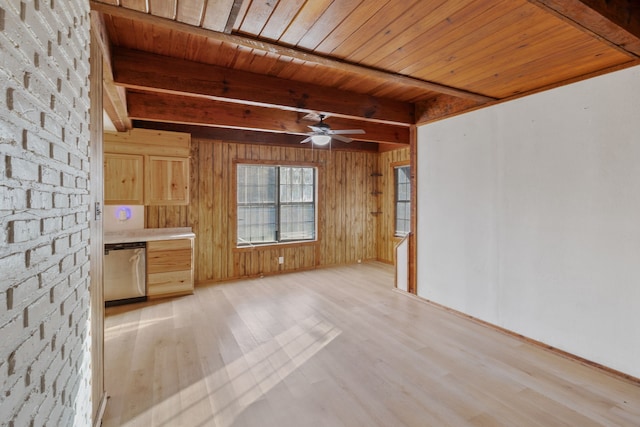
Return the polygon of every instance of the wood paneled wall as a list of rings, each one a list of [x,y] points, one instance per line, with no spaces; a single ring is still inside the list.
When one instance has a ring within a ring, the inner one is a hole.
[[[404,148],[396,150],[383,152],[378,155],[378,170],[381,174],[377,188],[380,193],[378,197],[378,211],[381,212],[378,216],[377,255],[377,259],[384,262],[390,263],[394,263],[394,251],[395,245],[402,239],[394,237],[395,231],[395,203],[394,166],[409,165],[409,148]]]
[[[371,214],[379,209],[380,198],[371,194],[384,179],[373,177],[372,173],[379,171],[380,156],[393,157],[390,153],[381,154],[368,152],[313,150],[305,148],[246,144],[198,139],[193,138],[191,150],[191,201],[189,206],[147,206],[146,227],[192,227],[196,235],[195,260],[195,279],[197,283],[315,268],[321,266],[355,263],[359,260],[370,260],[379,258],[378,242],[379,238],[378,223],[380,215]],[[243,160],[288,163],[304,162],[317,165],[319,170],[318,203],[318,226],[319,238],[318,242],[250,248],[236,248],[235,235],[235,163]],[[278,264],[278,257],[284,257],[284,264]]]

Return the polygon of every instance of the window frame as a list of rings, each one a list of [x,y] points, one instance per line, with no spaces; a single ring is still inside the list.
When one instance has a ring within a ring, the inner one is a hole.
[[[394,210],[393,223],[394,237],[402,238],[410,234],[411,230],[411,184],[412,184],[410,175],[411,171],[409,162],[399,162],[391,165],[393,178],[393,186],[394,196],[393,200]],[[407,198],[399,201],[399,192],[398,171],[401,169],[408,169],[408,181],[402,184],[408,185]],[[408,225],[408,229],[406,230],[399,231],[398,226],[398,211],[399,203],[406,204],[407,208],[406,211],[409,216],[402,218]]]
[[[320,193],[319,193],[321,170],[321,166],[316,163],[300,162],[260,161],[241,159],[235,159],[233,171],[233,188],[231,189],[233,194],[233,229],[235,249],[241,251],[261,247],[289,245],[301,245],[316,244],[319,240],[320,219],[319,217]],[[276,210],[276,241],[239,243],[238,239],[238,210],[239,206],[238,199],[238,166],[276,167],[276,200],[275,204]],[[313,194],[314,202],[305,202],[308,204],[313,203],[314,209],[314,234],[313,238],[305,239],[281,239],[281,206],[289,206],[293,203],[286,202],[282,203],[280,192],[281,167],[300,168],[311,168],[314,172]]]

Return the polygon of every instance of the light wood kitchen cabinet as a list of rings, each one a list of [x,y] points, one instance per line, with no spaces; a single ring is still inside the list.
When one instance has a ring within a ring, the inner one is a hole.
[[[103,158],[104,162],[104,204],[134,204],[139,205],[143,204],[144,198],[143,175],[144,177],[144,155],[105,153]]]
[[[189,177],[190,134],[185,133],[139,129],[133,129],[127,132],[104,132],[105,171],[105,204],[172,205],[189,205]]]
[[[161,156],[146,156],[145,175],[145,205],[189,205],[189,158],[184,158]]]
[[[149,298],[160,297],[173,296],[193,293],[193,239],[179,239],[175,240],[167,240],[151,241],[147,242],[146,260],[147,264],[147,294]]]

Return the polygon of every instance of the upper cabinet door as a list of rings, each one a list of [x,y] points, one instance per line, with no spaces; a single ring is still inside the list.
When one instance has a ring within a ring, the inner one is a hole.
[[[145,179],[145,205],[189,205],[189,159],[185,158],[162,156],[147,156],[146,172]]]
[[[144,172],[144,157],[141,155],[104,153],[104,204],[129,204],[142,205],[144,201],[143,174]]]

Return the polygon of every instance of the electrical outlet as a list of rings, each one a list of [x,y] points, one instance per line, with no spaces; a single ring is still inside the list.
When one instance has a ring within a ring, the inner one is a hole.
[[[282,256],[281,255],[278,259],[278,263],[280,264],[284,264],[284,257]]]

